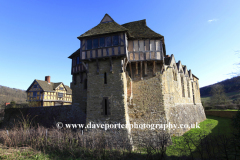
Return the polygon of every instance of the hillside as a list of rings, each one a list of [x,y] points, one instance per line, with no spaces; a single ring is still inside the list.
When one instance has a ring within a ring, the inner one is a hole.
[[[27,96],[26,92],[23,90],[19,89],[11,88],[5,86],[1,86],[0,84],[0,106],[7,102],[11,102],[12,100],[16,102],[17,103],[22,103],[26,102]]]
[[[219,84],[224,86],[225,93],[229,93],[229,94],[233,92],[233,93],[235,92],[239,92],[240,90],[240,76],[236,77],[234,77],[230,79],[227,79],[225,80],[212,85],[207,86],[200,88],[200,91],[201,97],[206,97],[211,96],[210,91],[211,91],[211,87],[215,85]]]

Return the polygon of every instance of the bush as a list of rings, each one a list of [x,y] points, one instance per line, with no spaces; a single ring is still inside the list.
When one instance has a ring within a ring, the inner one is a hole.
[[[203,109],[207,110],[211,110],[213,108],[211,107],[206,107]]]
[[[227,108],[227,106],[225,105],[217,105],[213,108],[215,109],[226,110]]]

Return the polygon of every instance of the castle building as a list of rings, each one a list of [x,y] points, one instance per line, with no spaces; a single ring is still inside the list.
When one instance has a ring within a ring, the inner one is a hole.
[[[164,124],[168,123],[177,124],[193,124],[198,123],[206,119],[202,104],[201,103],[198,78],[179,61],[175,61],[174,55],[168,56],[166,53],[164,37],[150,29],[147,25],[145,20],[136,21],[120,25],[113,20],[107,13],[98,25],[77,37],[81,42],[80,48],[67,58],[72,59],[72,69],[71,67],[72,81],[71,86],[73,97],[73,105],[80,107],[82,111],[86,113],[86,123],[105,123],[114,124],[118,123],[125,124]],[[140,133],[138,128],[129,128],[125,130],[131,137],[134,142]],[[167,129],[167,133],[181,135],[190,129],[188,128]]]
[[[65,85],[61,82],[56,83],[50,82],[50,76],[45,76],[45,81],[35,79],[29,87],[26,92],[27,92],[27,101],[30,102],[37,102],[37,106],[54,106],[67,105],[71,105],[72,103],[72,90],[68,87],[70,86]]]

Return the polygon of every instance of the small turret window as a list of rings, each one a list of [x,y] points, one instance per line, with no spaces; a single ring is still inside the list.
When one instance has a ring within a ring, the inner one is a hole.
[[[104,76],[104,84],[107,84],[107,73],[105,71]]]

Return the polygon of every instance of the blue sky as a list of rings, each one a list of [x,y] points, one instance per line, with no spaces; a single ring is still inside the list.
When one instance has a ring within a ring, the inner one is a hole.
[[[34,79],[44,80],[45,75],[51,75],[51,82],[62,82],[69,86],[72,79],[71,74],[71,60],[66,58],[79,48],[81,42],[76,38],[98,24],[107,12],[117,23],[122,24],[133,21],[146,19],[148,25],[151,29],[165,37],[166,51],[168,55],[174,54],[176,61],[181,60],[182,64],[186,65],[199,79],[200,88],[232,77],[228,74],[237,71],[235,63],[240,61],[240,0],[167,0],[144,1],[140,0],[136,1],[131,0],[125,1],[107,1],[55,0],[51,1],[47,0],[26,0],[22,1],[16,0],[0,0],[0,85],[26,90]]]

